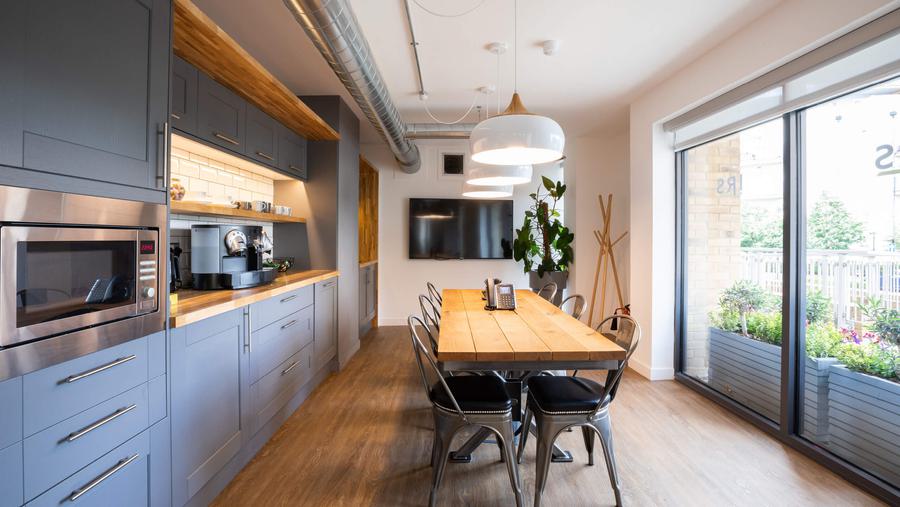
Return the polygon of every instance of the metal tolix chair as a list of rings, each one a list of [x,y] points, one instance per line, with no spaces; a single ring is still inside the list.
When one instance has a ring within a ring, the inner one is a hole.
[[[477,376],[442,376],[434,359],[420,339],[415,325],[424,326],[424,322],[416,316],[409,316],[408,324],[415,357],[428,398],[431,402],[434,421],[434,432],[431,463],[433,472],[429,505],[434,507],[449,455],[453,437],[462,428],[471,425],[487,429],[495,434],[502,446],[510,482],[516,498],[516,505],[521,507],[523,503],[522,490],[515,453],[515,445],[512,418],[513,403],[508,394],[503,379],[493,375]]]
[[[626,358],[618,363],[618,369],[609,371],[603,384],[586,378],[562,376],[536,376],[528,380],[528,397],[523,427],[529,428],[534,418],[537,428],[537,446],[535,496],[534,506],[538,507],[546,484],[554,442],[562,431],[572,427],[581,427],[589,457],[589,465],[593,465],[594,435],[599,436],[617,505],[622,505],[621,490],[614,454],[609,407],[615,397],[628,361],[639,343],[641,336],[640,326],[630,316],[616,315],[605,318],[597,327],[597,331],[615,342],[626,350]],[[528,431],[523,431],[520,438],[517,457],[520,463],[523,457]],[[614,319],[618,319],[615,331],[611,329]]]

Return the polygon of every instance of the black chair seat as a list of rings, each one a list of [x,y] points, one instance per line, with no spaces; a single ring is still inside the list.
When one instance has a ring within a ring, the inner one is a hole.
[[[504,382],[498,377],[488,375],[484,376],[456,376],[444,378],[463,412],[471,413],[488,412],[505,412],[511,410],[512,402],[505,388]],[[442,385],[438,382],[431,388],[430,393],[433,402],[446,410],[455,411],[453,404]]]
[[[603,385],[587,378],[562,376],[537,376],[529,379],[528,384],[529,396],[541,411],[548,413],[588,413],[594,410],[599,403],[603,392]]]

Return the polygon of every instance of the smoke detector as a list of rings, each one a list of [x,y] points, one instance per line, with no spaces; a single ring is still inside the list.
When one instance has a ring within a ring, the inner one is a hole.
[[[546,40],[541,44],[544,54],[548,56],[552,56],[556,54],[559,50],[561,44],[559,40]]]

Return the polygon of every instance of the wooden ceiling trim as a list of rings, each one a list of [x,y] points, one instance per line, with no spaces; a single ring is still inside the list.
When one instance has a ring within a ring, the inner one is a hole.
[[[298,134],[310,140],[339,140],[339,134],[249,54],[195,5],[189,0],[175,0],[173,9],[174,21],[173,49],[175,53],[277,120]]]

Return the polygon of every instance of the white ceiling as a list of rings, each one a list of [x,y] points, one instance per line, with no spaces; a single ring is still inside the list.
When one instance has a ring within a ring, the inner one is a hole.
[[[519,0],[518,89],[528,109],[556,118],[570,136],[624,126],[629,103],[639,94],[698,57],[777,4],[781,0],[643,0],[639,1],[603,0]],[[507,41],[511,50],[501,57],[500,103],[504,109],[512,92],[514,23],[513,0],[484,0],[481,6],[465,16],[450,18],[431,15],[410,0],[410,7],[419,48],[429,107],[441,119],[456,119],[470,106],[480,85],[497,85],[497,58],[484,48],[491,41]],[[196,4],[291,89],[299,94],[341,94],[362,119],[362,114],[280,0],[195,0]],[[430,122],[417,95],[418,87],[402,0],[350,0],[392,97],[406,122]],[[466,11],[483,0],[417,0],[431,10],[449,14]],[[546,57],[539,46],[546,39],[560,39],[561,47],[558,55]],[[363,120],[363,142],[378,142],[377,133]],[[496,94],[489,101],[492,113],[498,104]],[[478,95],[479,104],[485,104],[488,98]],[[467,121],[478,121],[473,111]]]

